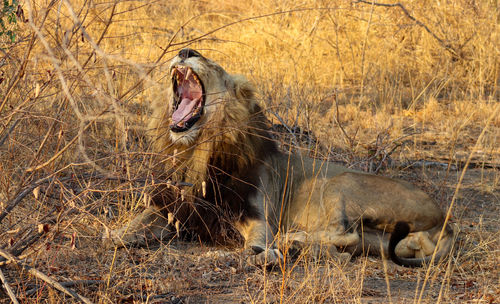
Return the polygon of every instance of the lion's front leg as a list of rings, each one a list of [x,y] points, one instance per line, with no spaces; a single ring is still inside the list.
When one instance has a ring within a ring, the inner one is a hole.
[[[148,244],[148,241],[158,241],[164,238],[171,237],[174,235],[175,231],[170,224],[167,218],[164,217],[158,207],[150,206],[128,223],[122,227],[118,229],[110,231],[103,236],[104,242],[110,244],[121,247],[130,246],[143,246]]]
[[[271,228],[265,219],[247,219],[243,221],[238,221],[235,225],[238,230],[245,239],[245,247],[246,251],[249,255],[247,260],[249,263],[257,266],[272,265],[276,264],[283,259],[283,256],[279,250],[274,246],[274,236]]]
[[[357,233],[345,233],[339,234],[335,230],[331,231],[327,230],[309,233],[302,231],[288,232],[284,234],[280,242],[292,250],[291,251],[307,253],[310,257],[318,259],[323,258],[333,258],[342,261],[346,261],[351,258],[351,254],[346,252],[340,252],[337,250],[337,246],[344,247],[355,245],[359,243],[360,239]]]

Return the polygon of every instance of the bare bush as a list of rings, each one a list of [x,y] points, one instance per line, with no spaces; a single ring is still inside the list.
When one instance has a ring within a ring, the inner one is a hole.
[[[162,303],[237,302],[323,303],[342,302],[452,302],[463,301],[492,302],[498,298],[498,227],[500,166],[499,61],[498,6],[491,1],[405,2],[388,5],[369,1],[242,2],[229,0],[216,4],[201,1],[124,1],[52,0],[22,2],[8,13],[18,21],[16,27],[8,23],[9,35],[0,35],[0,219],[0,274],[6,293],[0,295],[6,301],[61,303],[71,298],[101,303],[134,302]],[[427,189],[446,208],[453,204],[453,219],[462,229],[459,251],[442,268],[433,266],[423,270],[405,270],[363,257],[343,265],[334,261],[312,261],[304,257],[273,271],[250,268],[241,261],[238,252],[210,249],[201,244],[160,244],[155,248],[119,250],[106,248],[99,243],[103,231],[124,222],[145,205],[151,184],[155,182],[153,158],[145,134],[151,100],[164,98],[166,76],[164,66],[177,51],[186,46],[196,48],[227,67],[228,71],[247,74],[258,87],[261,101],[265,104],[284,148],[307,150],[314,157],[327,159],[369,171],[411,179]]]

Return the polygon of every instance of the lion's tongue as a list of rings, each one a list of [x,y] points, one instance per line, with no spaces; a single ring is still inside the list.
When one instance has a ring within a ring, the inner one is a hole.
[[[199,100],[199,98],[192,99],[192,100],[188,98],[184,98],[180,103],[177,108],[177,109],[172,115],[172,119],[174,123],[174,124],[178,124],[180,122],[189,120],[192,116],[192,113],[197,105]]]

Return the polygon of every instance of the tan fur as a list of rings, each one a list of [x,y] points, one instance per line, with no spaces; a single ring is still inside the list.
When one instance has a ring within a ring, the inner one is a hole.
[[[327,162],[279,152],[266,154],[262,152],[267,131],[259,132],[268,122],[259,107],[253,86],[244,77],[227,74],[217,63],[201,56],[186,58],[178,56],[172,60],[171,67],[181,64],[191,67],[203,82],[206,93],[205,113],[193,128],[181,134],[174,134],[169,130],[172,103],[169,96],[154,103],[149,127],[158,165],[155,171],[168,172],[170,179],[194,184],[186,190],[190,195],[201,197],[203,181],[209,182],[208,169],[212,165],[211,160],[217,159],[221,170],[239,173],[239,178],[245,179],[244,168],[257,168],[258,176],[254,176],[256,191],[247,199],[252,208],[258,211],[258,217],[248,218],[243,216],[234,220],[234,225],[245,239],[245,247],[254,250],[253,262],[259,264],[274,262],[281,258],[281,253],[275,249],[278,243],[294,241],[304,245],[325,246],[327,252],[337,255],[336,246],[354,253],[365,252],[380,253],[381,245],[386,251],[388,237],[397,221],[409,222],[412,233],[396,247],[396,253],[402,257],[417,258],[431,255],[435,248],[435,242],[444,221],[443,213],[427,194],[405,182],[358,172]],[[150,206],[145,215],[140,215],[128,232],[115,233],[117,239],[120,234],[127,239],[138,239],[130,236],[137,229],[150,223],[153,212]],[[450,250],[453,237],[451,231],[447,226],[441,248],[444,254]]]

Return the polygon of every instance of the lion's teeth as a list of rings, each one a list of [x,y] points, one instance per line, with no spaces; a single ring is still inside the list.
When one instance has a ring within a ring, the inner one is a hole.
[[[202,183],[202,192],[204,199],[206,195],[206,183],[204,180]]]
[[[174,220],[174,216],[173,213],[168,213],[168,225],[169,225],[173,224]]]
[[[188,67],[187,72],[185,76],[185,80],[189,80],[188,79],[191,75],[192,74],[192,70],[189,68]]]

